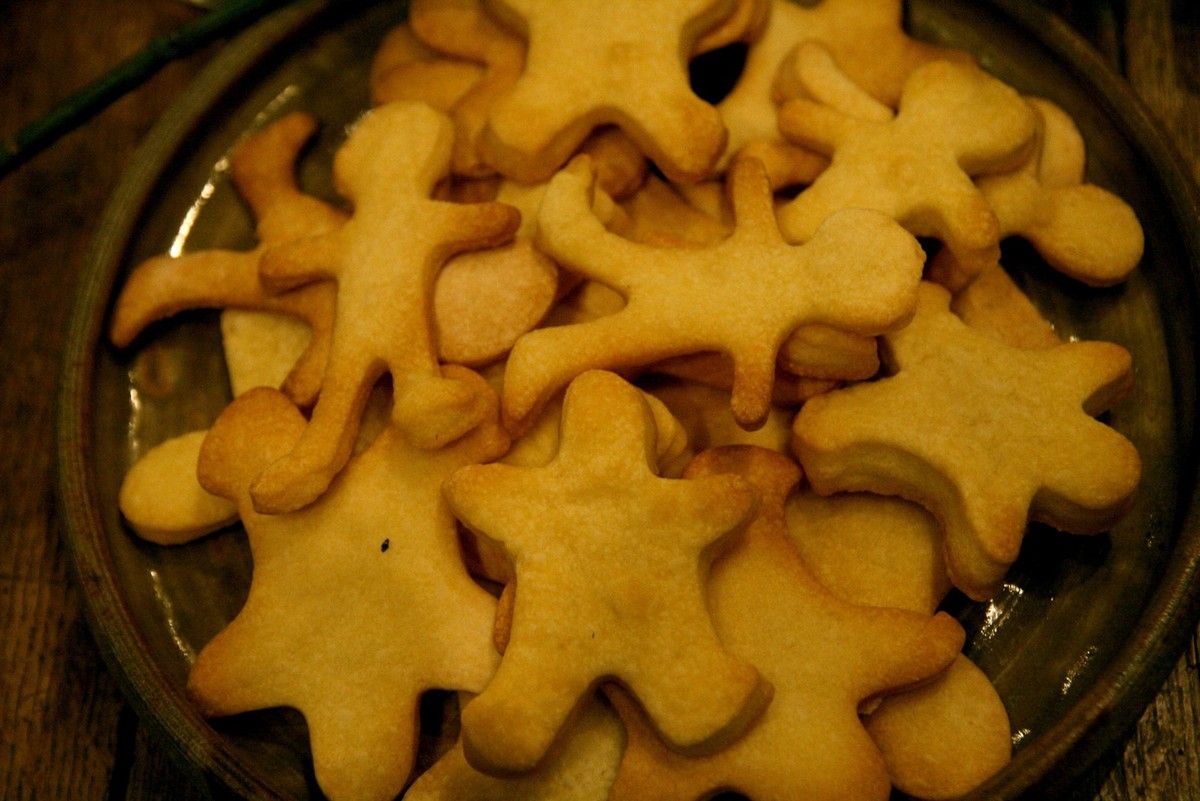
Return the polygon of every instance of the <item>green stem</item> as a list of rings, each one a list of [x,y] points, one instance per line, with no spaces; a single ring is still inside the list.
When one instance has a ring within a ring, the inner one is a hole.
[[[99,79],[60,103],[42,118],[24,127],[13,137],[0,142],[0,179],[65,135],[89,120],[114,102],[146,81],[168,63],[202,48],[216,39],[244,28],[264,14],[294,0],[230,0],[217,9],[169,33],[153,39],[140,51],[124,61]]]

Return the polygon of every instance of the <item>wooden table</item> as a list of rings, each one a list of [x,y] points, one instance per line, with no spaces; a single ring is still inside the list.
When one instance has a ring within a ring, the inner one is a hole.
[[[83,619],[79,596],[69,578],[53,496],[53,403],[66,324],[77,278],[103,206],[141,137],[212,54],[201,53],[175,65],[0,184],[0,349],[4,367],[0,385],[0,473],[9,483],[0,500],[0,797],[7,799],[123,799],[208,797],[188,784],[145,735],[101,661]],[[0,10],[0,134],[10,134],[150,39],[192,18],[195,12],[174,0],[9,0]],[[1100,48],[1162,122],[1200,180],[1200,4],[1192,0],[1043,0],[1058,9]],[[1123,749],[1101,764],[1080,789],[1081,797],[1117,801],[1181,801],[1200,798],[1200,680],[1195,639]]]

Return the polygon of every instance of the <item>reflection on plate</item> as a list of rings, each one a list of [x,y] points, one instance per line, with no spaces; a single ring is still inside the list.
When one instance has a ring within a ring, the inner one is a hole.
[[[191,314],[158,327],[135,352],[114,352],[100,337],[114,289],[129,266],[154,253],[252,244],[251,221],[227,181],[225,155],[241,135],[286,110],[309,110],[325,124],[301,166],[301,182],[309,192],[332,198],[327,168],[348,124],[368,105],[366,72],[377,41],[404,13],[399,4],[329,9],[308,4],[277,14],[228,47],[151,134],[140,157],[109,206],[80,296],[70,337],[60,413],[60,487],[71,547],[97,638],[141,716],[165,732],[187,760],[236,793],[255,798],[316,798],[303,723],[295,713],[271,711],[208,724],[195,713],[182,691],[193,654],[238,612],[249,584],[250,566],[244,535],[226,533],[170,550],[142,544],[123,528],[115,505],[121,476],[141,452],[167,437],[210,424],[229,399],[215,314]],[[1016,756],[1012,766],[976,795],[1008,799],[1031,787],[1058,793],[1132,724],[1169,670],[1191,627],[1198,589],[1186,587],[1200,560],[1200,526],[1196,518],[1196,374],[1198,244],[1192,191],[1131,95],[1068,30],[1037,9],[1006,0],[995,6],[963,0],[917,0],[909,6],[909,28],[922,38],[968,49],[992,72],[1023,92],[1053,99],[1075,118],[1088,144],[1090,181],[1115,190],[1136,209],[1146,229],[1146,258],[1130,283],[1111,290],[1082,289],[1040,267],[1035,253],[1020,245],[1006,246],[1005,263],[1065,336],[1116,341],[1134,352],[1137,389],[1108,419],[1138,445],[1146,470],[1135,508],[1110,535],[1088,538],[1033,531],[1001,592],[988,604],[950,603],[969,632],[968,654],[992,677],[1011,715]]]

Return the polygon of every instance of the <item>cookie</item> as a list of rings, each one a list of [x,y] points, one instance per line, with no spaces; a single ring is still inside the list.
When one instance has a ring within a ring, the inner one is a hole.
[[[624,730],[612,710],[599,699],[590,700],[572,721],[555,751],[534,772],[512,777],[493,777],[475,770],[466,760],[461,743],[457,744],[414,783],[404,796],[404,801],[606,801],[617,770],[625,739]]]
[[[794,463],[782,454],[740,445],[700,454],[685,475],[694,478],[734,474],[754,485],[761,499],[754,518],[738,543],[715,563],[708,585],[709,602],[719,635],[730,649],[755,664],[775,686],[774,698],[758,723],[744,737],[721,752],[695,759],[673,753],[659,742],[636,708],[618,690],[611,693],[628,731],[628,743],[611,799],[615,801],[652,798],[664,801],[700,801],[728,789],[761,801],[847,799],[884,801],[892,789],[883,759],[858,718],[860,703],[882,692],[918,683],[936,675],[954,661],[964,634],[952,617],[848,605],[834,597],[813,578],[786,534],[783,502],[801,475]]]
[[[1101,342],[1074,342],[1036,350],[1016,349],[969,328],[949,311],[949,294],[939,286],[923,283],[916,316],[906,328],[884,337],[893,374],[875,382],[836,390],[808,401],[795,419],[793,447],[816,490],[821,493],[862,490],[904,497],[922,504],[937,517],[943,529],[948,572],[956,587],[976,600],[988,599],[1017,555],[1028,521],[1037,520],[1069,532],[1083,534],[1107,530],[1129,505],[1141,473],[1137,451],[1127,439],[1091,416],[1105,411],[1131,388],[1130,355],[1118,345]]]
[[[517,240],[533,241],[536,237],[538,212],[545,194],[549,187],[549,183],[527,184],[505,179],[500,184],[494,200],[516,208],[521,215],[521,222],[515,234]],[[632,223],[622,208],[616,204],[612,196],[600,185],[599,178],[592,197],[592,211],[606,226],[626,234]]]
[[[1018,236],[1029,241],[1051,267],[1084,284],[1100,287],[1122,283],[1140,262],[1144,248],[1144,234],[1135,212],[1113,192],[1083,181],[1084,156],[1081,137],[1069,115],[1052,102],[1032,97],[1028,102],[1037,114],[1039,133],[1034,150],[1023,165],[1011,173],[982,177],[977,181],[979,189],[997,216],[1001,236]],[[960,287],[966,271],[954,262],[954,253],[939,254],[930,267],[932,277],[953,289]]]
[[[839,598],[854,604],[932,613],[951,588],[942,551],[942,536],[936,519],[920,506],[898,498],[862,493],[840,493],[825,498],[807,489],[790,495],[785,508],[788,534],[804,561],[820,584]]]
[[[466,385],[441,376],[429,313],[435,278],[447,259],[459,251],[496,246],[510,239],[520,220],[517,211],[501,204],[453,204],[428,199],[435,183],[446,175],[453,132],[448,118],[428,106],[402,103],[379,106],[361,120],[335,158],[334,175],[340,190],[356,207],[347,223],[332,233],[267,250],[259,266],[264,281],[282,290],[320,280],[335,280],[337,288],[333,338],[319,398],[306,430],[293,451],[266,468],[251,490],[259,511],[276,513],[298,509],[318,498],[347,460],[363,406],[372,386],[385,373],[391,374],[394,390],[393,420],[418,446],[436,448],[462,435],[482,419],[482,405]]]
[[[879,213],[853,210],[834,218],[806,247],[785,245],[776,225],[770,190],[759,162],[737,162],[728,184],[738,220],[733,235],[713,247],[666,249],[637,244],[608,233],[587,209],[593,177],[585,159],[556,175],[540,209],[538,243],[541,249],[565,267],[611,286],[628,301],[619,312],[581,325],[536,330],[519,339],[508,360],[503,397],[506,423],[519,432],[522,422],[577,374],[592,368],[621,368],[649,364],[669,357],[708,352],[726,353],[734,362],[731,407],[736,420],[750,429],[762,424],[769,407],[778,351],[784,339],[799,325],[820,324],[868,336],[903,323],[910,313],[924,255],[914,239]]]
[[[732,228],[689,203],[672,185],[652,175],[644,183],[637,192],[620,204],[630,220],[629,229],[623,233],[625,237],[636,242],[663,247],[712,246],[727,238]]]
[[[511,91],[493,104],[483,139],[483,153],[502,173],[528,183],[546,180],[567,161],[590,132],[599,125],[616,124],[672,181],[695,182],[708,176],[724,146],[725,130],[715,109],[695,96],[689,88],[685,60],[699,37],[730,15],[734,0],[668,0],[651,4],[630,0],[587,0],[571,4],[538,0],[489,0],[487,8],[528,42],[525,69]]]
[[[558,295],[559,276],[556,264],[535,249],[530,241],[522,240],[501,247],[460,254],[447,263],[435,281],[432,304],[438,355],[444,361],[475,367],[497,360],[508,352],[519,336],[532,329],[542,320]]]
[[[999,695],[986,675],[965,656],[959,655],[947,670],[930,683],[887,697],[864,721],[867,731],[882,753],[892,782],[898,790],[914,798],[936,800],[958,798],[969,792],[997,773],[1010,762],[1012,747],[1009,718]]]
[[[478,64],[456,59],[442,58],[418,39],[407,24],[401,24],[391,29],[381,43],[372,62],[369,78],[369,84],[372,102],[377,105],[403,101],[424,102],[443,112],[449,112],[482,78],[483,70]]]
[[[965,51],[931,45],[911,38],[903,31],[903,0],[824,0],[810,8],[792,4],[786,25],[794,31],[792,44],[799,44],[803,40],[813,40],[828,49],[837,65],[855,84],[881,103],[894,107],[900,102],[906,82],[914,71],[926,64],[941,61],[967,67],[975,64],[973,57]],[[775,0],[775,13],[789,4],[784,0]]]
[[[792,494],[786,505],[788,534],[808,567],[823,586],[848,603],[932,613],[950,588],[941,547],[941,534],[936,520],[922,508],[900,499],[862,493],[839,494],[824,498],[808,490]],[[863,723],[882,755],[892,783],[898,790],[920,799],[956,798],[976,787],[1007,764],[1011,754],[1010,726],[1006,710],[990,680],[967,657],[959,655],[947,670],[925,685],[885,696],[873,705]]]
[[[1036,127],[1033,112],[1014,90],[977,69],[935,61],[914,71],[907,81],[896,118],[888,122],[859,119],[802,98],[784,103],[779,116],[779,128],[787,138],[831,156],[831,165],[809,187],[779,209],[780,228],[790,242],[805,242],[833,211],[848,208],[872,208],[887,214],[914,234],[940,239],[970,276],[999,259],[1000,226],[988,202],[970,179],[983,173],[1001,171],[1018,163],[1027,153]]]
[[[505,464],[521,467],[542,467],[550,463],[559,450],[562,406],[560,402],[552,402],[544,408],[538,421],[525,435],[514,441],[511,448],[501,461]],[[685,453],[690,446],[688,432],[666,404],[653,394],[643,392],[643,398],[653,419],[655,435],[654,452],[658,475],[665,475],[664,471]]]
[[[123,518],[142,539],[161,545],[170,545],[188,542],[237,521],[236,507],[226,499],[209,494],[196,481],[196,466],[200,448],[207,431],[194,431],[169,439],[153,447],[139,458],[124,477],[118,495],[118,504]]]
[[[724,187],[712,181],[693,187],[674,187],[652,176],[636,194],[621,204],[628,214],[631,224],[621,235],[634,241],[659,247],[701,247],[715,245],[728,238],[733,229],[733,211]],[[874,374],[879,366],[874,339],[844,332],[824,326],[811,325],[798,327],[787,339],[780,350],[779,366],[794,376],[832,380],[861,380]],[[606,313],[615,313],[625,304],[621,302],[608,305]],[[730,387],[728,377],[718,384],[698,378],[709,385]],[[691,200],[696,196],[708,209],[698,208]],[[724,199],[718,202],[713,196],[714,189]],[[794,403],[798,393],[789,393]],[[684,374],[674,370],[667,370],[676,375]],[[732,374],[727,367],[723,375]]]
[[[277,295],[260,283],[258,263],[265,249],[341,227],[346,217],[336,209],[299,191],[293,171],[298,153],[316,129],[315,119],[295,112],[273,122],[238,145],[230,158],[232,182],[253,209],[262,245],[250,251],[205,250],[176,257],[153,257],[134,269],[120,294],[111,323],[111,340],[122,348],[153,322],[188,309],[218,307],[235,312],[221,317],[225,340],[248,338],[254,345],[226,349],[235,395],[251,386],[279,386],[302,407],[311,405],[319,392],[331,338],[335,301],[334,287],[325,281]],[[557,268],[527,245],[459,255],[449,260],[438,277],[434,292],[434,313],[439,355],[443,360],[472,365],[485,364],[504,355],[518,336],[533,327],[544,315],[557,291]],[[259,353],[261,347],[270,345],[276,353]],[[272,316],[252,316],[255,309]],[[290,362],[281,360],[295,350]]]
[[[729,134],[718,167],[725,170],[737,156],[754,157],[764,162],[772,188],[811,183],[829,163],[824,156],[788,143],[780,136],[777,125],[777,106],[772,97],[773,82],[786,55],[805,37],[805,9],[788,0],[771,0],[766,24],[760,38],[750,46],[742,72],[730,93],[716,105],[721,119]]]
[[[728,393],[732,392],[736,375],[734,361],[723,353],[700,353],[693,355],[675,357],[656,362],[647,367],[645,372],[686,380]],[[771,386],[770,401],[773,406],[786,407],[797,407],[810,398],[828,391],[839,385],[836,381],[795,376],[777,369]],[[730,414],[734,400],[730,397],[730,404],[726,409],[726,415]],[[738,422],[742,427],[751,431],[756,430],[758,426],[746,426]]]
[[[874,337],[857,335],[826,326],[809,325],[797,328],[785,341],[781,349],[778,362],[781,369],[794,376],[819,379],[843,381],[865,380],[875,375],[879,369],[878,349]]]
[[[313,117],[297,112],[277,120],[239,144],[231,156],[231,176],[238,190],[254,211],[260,245],[251,251],[211,250],[150,258],[136,267],[129,276],[117,300],[110,326],[110,339],[117,347],[125,347],[151,323],[192,308],[233,308],[282,314],[303,321],[312,332],[305,348],[283,381],[282,389],[299,404],[310,405],[318,394],[332,334],[334,299],[330,285],[318,283],[278,295],[261,283],[257,270],[262,253],[270,247],[336,229],[346,218],[334,208],[302,193],[295,182],[294,167],[298,154],[317,128]]]
[[[293,366],[302,358],[312,339],[312,329],[297,318],[268,313],[232,308],[222,310],[220,318],[221,338],[231,393],[234,398],[256,387],[284,388]],[[314,372],[314,393],[319,390],[320,369]]]
[[[397,428],[389,428],[370,450],[351,462],[328,494],[311,507],[295,514],[261,515],[254,510],[248,487],[265,464],[289,451],[305,431],[304,417],[281,395],[264,387],[240,397],[217,420],[200,453],[200,481],[210,492],[235,501],[248,533],[254,567],[249,596],[235,619],[200,651],[188,677],[188,691],[206,716],[222,716],[266,707],[289,706],[298,709],[307,721],[317,782],[330,799],[393,799],[404,786],[414,762],[419,697],[430,688],[480,692],[491,677],[498,660],[490,642],[495,600],[470,580],[461,564],[453,519],[440,496],[441,480],[463,464],[494,458],[504,452],[508,440],[492,421],[446,449],[430,451],[413,448]],[[486,392],[481,380],[455,367],[454,375]]]
[[[769,18],[771,0],[736,0],[733,11],[723,22],[708,31],[697,40],[694,51],[697,55],[710,52],[732,44],[752,42],[760,36]]]
[[[654,421],[655,438],[654,453],[658,475],[676,479],[694,455],[689,439],[689,432],[666,405],[652,394],[642,393]],[[552,461],[560,448],[561,402],[551,402],[544,409],[535,425],[520,438],[515,440],[501,461],[505,464],[520,467],[543,467]],[[469,572],[473,575],[506,586],[505,595],[511,594],[513,576],[511,565],[500,544],[486,538],[480,538],[465,530],[461,532],[464,544],[464,554]],[[501,610],[509,609],[502,595]],[[790,422],[782,425],[790,435]],[[502,630],[504,626],[498,621],[496,630]]]
[[[1052,325],[1010,277],[1003,266],[998,263],[985,269],[951,299],[950,309],[970,327],[990,335],[1002,342],[1017,348],[1037,348],[1052,347],[1063,343]]]
[[[855,83],[837,64],[829,48],[817,41],[809,40],[800,43],[786,56],[776,75],[772,90],[773,99],[780,103],[793,98],[807,98],[853,118],[883,122],[889,122],[893,116],[892,109],[874,98]]]
[[[699,383],[671,378],[662,378],[648,382],[646,388],[653,398],[658,399],[678,422],[684,432],[689,448],[693,451],[698,452],[725,445],[744,444],[754,445],[786,453],[790,438],[792,413],[773,406],[763,427],[755,431],[747,431],[735,423],[729,412],[729,392]]]
[[[488,465],[464,468],[452,476],[443,490],[456,516],[477,534],[502,542],[514,565],[516,585],[511,634],[496,677],[463,711],[463,745],[468,762],[485,772],[508,773],[530,770],[540,762],[571,715],[597,683],[614,678],[632,691],[647,711],[656,729],[677,749],[695,752],[717,748],[741,734],[771,696],[753,668],[729,656],[717,641],[704,604],[702,578],[716,551],[742,526],[754,506],[754,495],[744,482],[728,476],[692,481],[662,479],[655,474],[653,420],[640,392],[612,373],[592,371],[575,378],[564,399],[560,448],[552,462],[541,468]]]
[[[483,159],[480,150],[481,135],[493,104],[510,91],[520,76],[525,64],[525,47],[523,41],[485,12],[482,0],[413,0],[409,10],[409,22],[417,36],[436,51],[482,66],[482,76],[449,111],[455,126],[452,165],[454,174],[478,177],[495,173],[494,168]]]

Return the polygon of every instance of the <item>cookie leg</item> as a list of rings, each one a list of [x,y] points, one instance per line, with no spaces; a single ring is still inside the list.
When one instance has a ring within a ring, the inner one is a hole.
[[[392,418],[405,433],[406,437],[414,446],[428,450],[437,449],[457,439],[478,425],[488,413],[488,405],[476,390],[465,382],[449,378],[419,374],[412,374],[396,382],[396,390]]]
[[[504,381],[503,406],[506,425],[513,431],[523,430],[545,403],[575,377],[591,369],[608,369],[652,363],[679,354],[678,350],[668,346],[662,337],[631,338],[628,332],[639,328],[645,322],[627,306],[622,312],[582,324],[534,330],[519,339],[509,358]],[[653,349],[646,347],[643,343],[653,343]]]
[[[714,638],[711,648],[696,648],[694,644],[659,650],[658,657],[628,685],[645,709],[649,718],[664,740],[676,750],[689,755],[700,755],[716,751],[739,737],[759,716],[773,695],[771,685],[763,680],[754,668],[725,654]],[[680,692],[681,687],[689,688],[687,692]]]
[[[464,750],[470,764],[477,769],[497,775],[528,772],[540,762],[573,712],[590,690],[591,680],[586,676],[561,670],[511,644],[495,677],[484,692],[468,704],[462,712],[462,733]]]
[[[341,709],[308,716],[315,774],[322,791],[330,798],[351,798],[384,801],[395,798],[402,789],[412,770],[416,749],[417,717],[417,696],[414,692],[412,702],[392,707],[381,714],[379,709]]]
[[[321,495],[349,458],[358,429],[361,415],[372,387],[383,371],[383,364],[372,364],[361,360],[345,361],[332,360],[326,373],[323,390],[303,435],[292,452],[263,471],[251,488],[251,495],[256,509],[262,513],[275,514],[294,511],[308,505]]]

